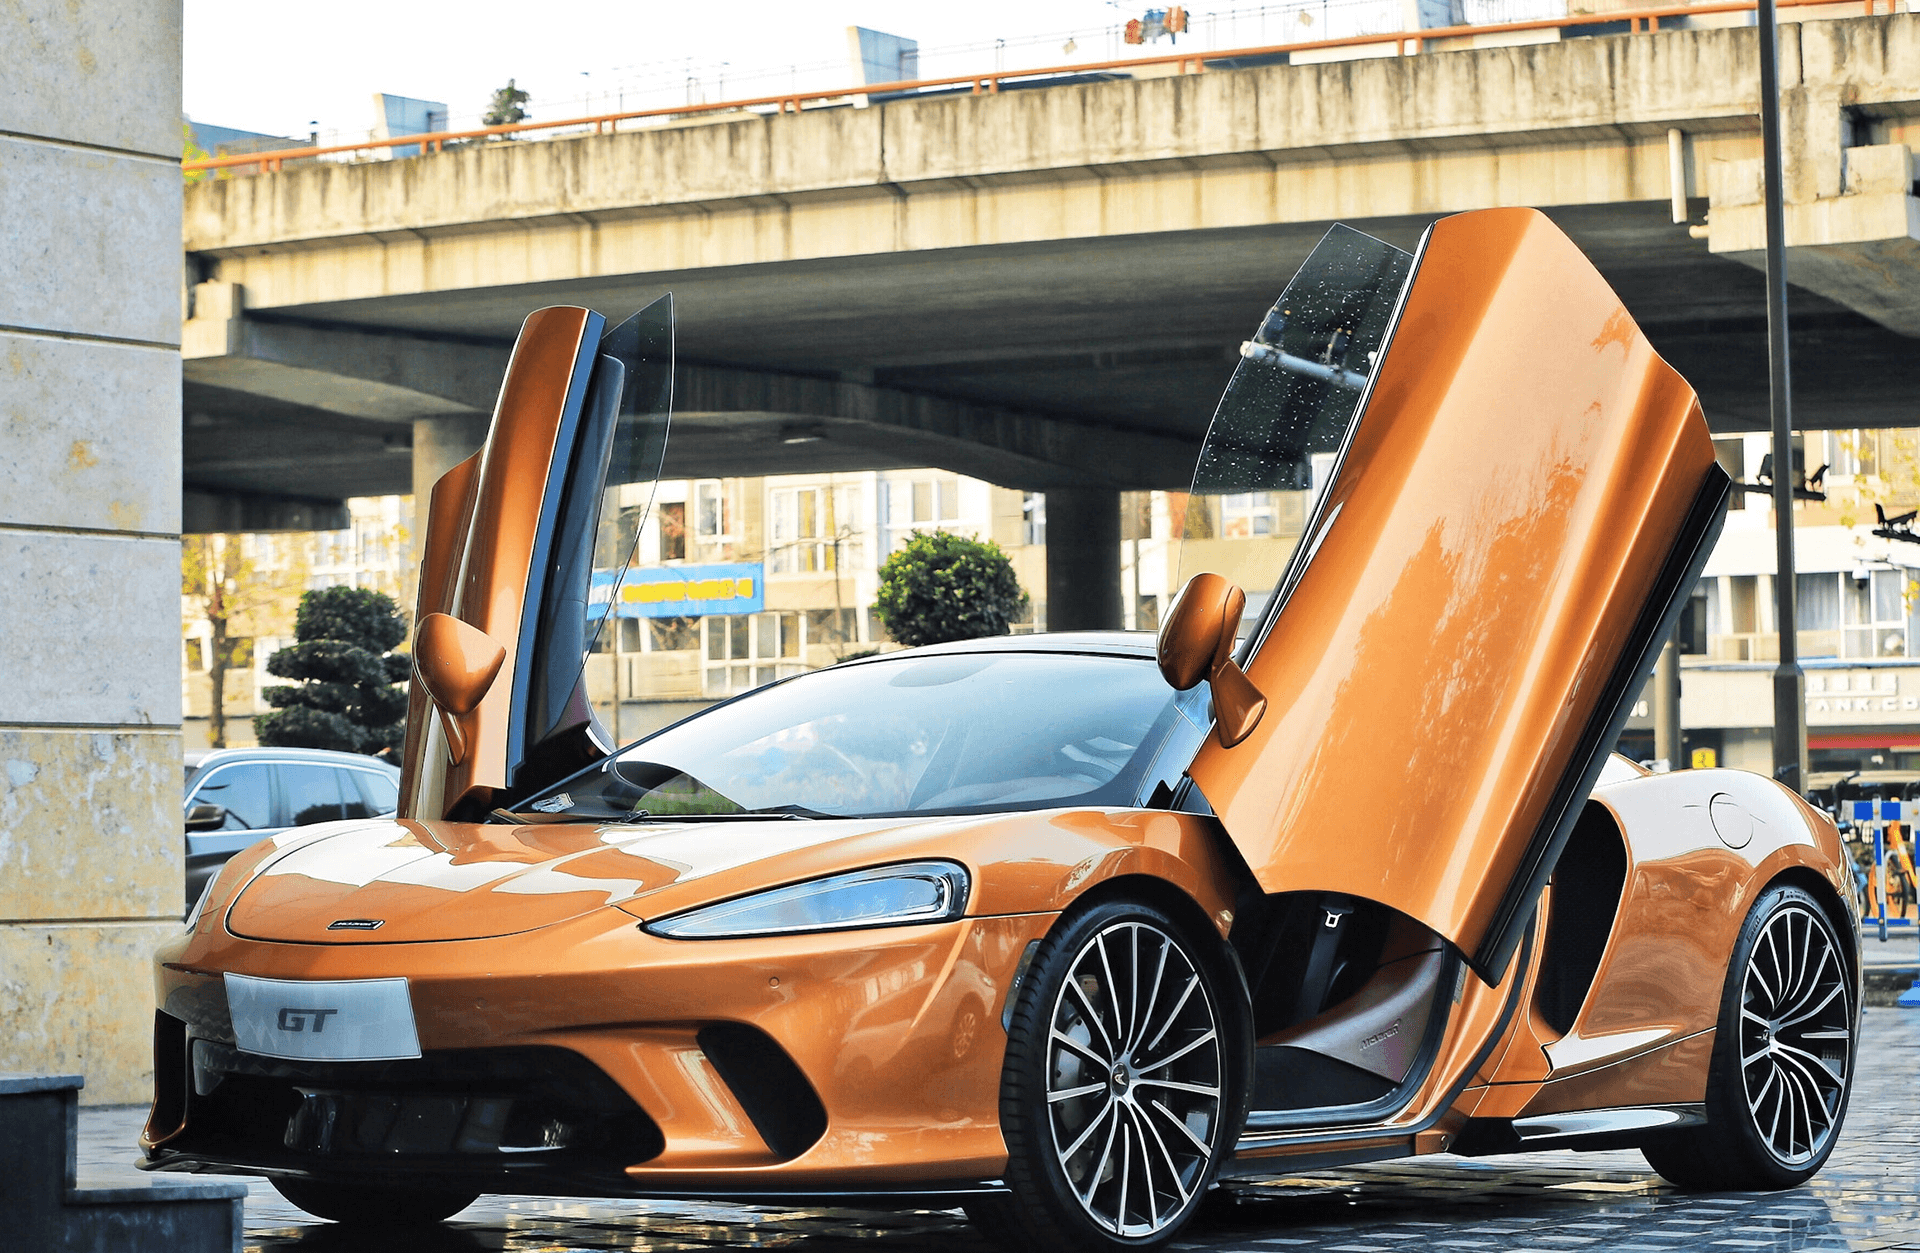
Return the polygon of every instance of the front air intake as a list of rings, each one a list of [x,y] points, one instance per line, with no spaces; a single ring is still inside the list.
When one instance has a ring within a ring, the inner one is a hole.
[[[792,1159],[813,1145],[825,1132],[827,1121],[825,1109],[805,1075],[782,1048],[763,1032],[744,1024],[722,1023],[706,1026],[695,1038],[764,1141],[779,1158]]]

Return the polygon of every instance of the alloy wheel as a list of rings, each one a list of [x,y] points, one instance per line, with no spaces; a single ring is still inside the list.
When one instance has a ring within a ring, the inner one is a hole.
[[[1224,1073],[1220,1024],[1204,980],[1177,938],[1151,923],[1125,919],[1098,930],[1076,954],[1050,1008],[1046,1097],[1054,1152],[1075,1199],[1097,1226],[1126,1239],[1153,1236],[1183,1217],[1208,1173],[1222,1107]]]
[[[1739,1038],[1740,1068],[1748,1111],[1760,1139],[1781,1164],[1794,1167],[1814,1159],[1833,1135],[1848,1077],[1852,1019],[1847,966],[1827,924],[1805,905],[1791,904],[1771,914],[1754,944],[1743,977]]]

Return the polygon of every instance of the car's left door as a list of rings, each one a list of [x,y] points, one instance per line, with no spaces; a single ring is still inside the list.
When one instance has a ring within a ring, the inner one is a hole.
[[[434,488],[424,537],[412,684],[399,811],[402,818],[479,817],[601,757],[614,747],[590,710],[584,662],[632,559],[664,452],[671,401],[673,326],[671,299],[665,296],[615,328],[590,309],[566,306],[538,310],[526,319],[510,360],[486,442],[479,452],[447,473]],[[422,675],[442,685],[436,701]]]

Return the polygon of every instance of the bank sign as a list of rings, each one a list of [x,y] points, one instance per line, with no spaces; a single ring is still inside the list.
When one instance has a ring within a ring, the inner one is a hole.
[[[727,563],[670,567],[635,568],[626,571],[623,583],[618,570],[595,570],[592,575],[590,617],[604,617],[618,583],[617,617],[652,618],[748,614],[764,610],[764,565],[760,563]]]

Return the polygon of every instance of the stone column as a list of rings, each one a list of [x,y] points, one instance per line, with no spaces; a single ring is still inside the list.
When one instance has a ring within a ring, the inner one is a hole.
[[[151,949],[179,926],[183,910],[180,551],[181,487],[181,14],[179,0],[120,6],[28,0],[0,10],[0,250],[7,276],[0,284],[0,769],[0,1071],[84,1074],[89,1103],[144,1102],[151,1091]]]
[[[418,418],[413,421],[412,460],[412,491],[414,502],[412,537],[415,560],[419,560],[426,527],[427,510],[433,484],[451,468],[477,451],[485,441],[491,416],[476,414]]]
[[[1049,631],[1117,629],[1123,627],[1119,492],[1095,488],[1052,488],[1045,493],[1047,529],[1047,627]]]
[[[1681,714],[1681,686],[1678,645],[1670,638],[1660,651],[1652,678],[1647,687],[1647,696],[1652,707],[1655,736],[1654,758],[1667,760],[1669,770],[1679,770],[1689,766],[1683,748],[1683,734]]]

